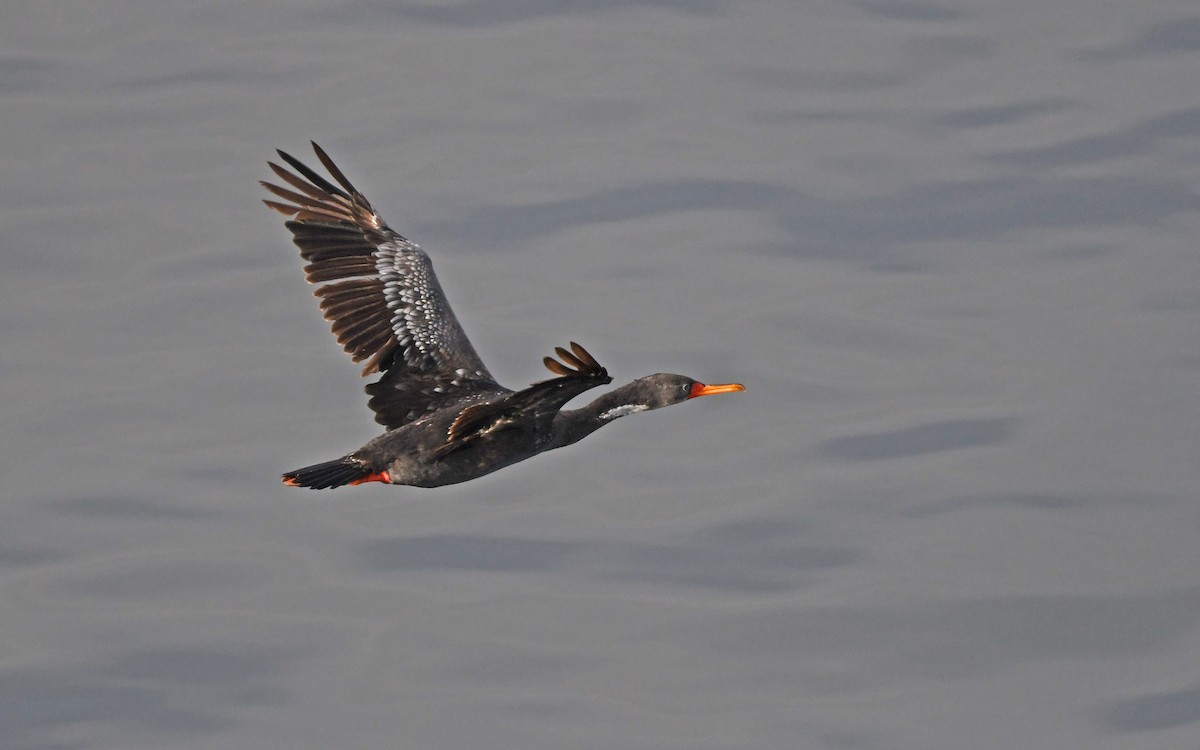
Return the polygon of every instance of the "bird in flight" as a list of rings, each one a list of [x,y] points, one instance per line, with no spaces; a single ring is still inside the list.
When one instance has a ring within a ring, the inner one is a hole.
[[[285,187],[265,181],[260,183],[278,199],[263,202],[288,218],[285,224],[306,263],[307,282],[320,285],[314,292],[338,342],[355,362],[364,362],[362,377],[382,372],[382,377],[366,386],[370,407],[387,431],[346,456],[285,473],[281,478],[286,485],[319,489],[376,482],[432,488],[467,481],[549,450],[570,445],[621,416],[680,403],[696,397],[745,390],[739,383],[707,385],[682,375],[660,373],[640,378],[605,394],[580,409],[562,410],[571,399],[587,390],[613,382],[607,372],[586,349],[574,342],[542,361],[554,377],[515,392],[498,384],[478,356],[452,311],[436,277],[430,259],[419,246],[392,230],[315,141],[314,152],[336,185],[284,151],[276,153],[294,172],[270,161],[269,166]]]

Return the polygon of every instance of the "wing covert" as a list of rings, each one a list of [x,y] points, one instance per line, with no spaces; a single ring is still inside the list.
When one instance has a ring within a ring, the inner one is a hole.
[[[541,440],[549,440],[551,422],[566,403],[581,393],[613,381],[606,369],[578,343],[570,342],[571,352],[561,347],[554,348],[559,360],[546,356],[543,361],[546,367],[558,377],[538,382],[521,391],[508,392],[503,398],[477,401],[461,411],[451,426],[445,443],[434,452],[440,458],[463,448],[486,434],[527,424]]]
[[[286,152],[276,152],[295,172],[270,162],[269,166],[286,187],[264,181],[260,184],[281,200],[263,200],[269,207],[291,218],[285,223],[307,264],[304,270],[308,283],[321,284],[314,292],[337,340],[356,363],[366,360],[362,376],[384,371],[384,377],[367,388],[379,422],[395,428],[435,406],[476,392],[498,389],[452,311],[426,254],[419,246],[392,230],[320,147],[312,143],[316,155],[337,186]]]

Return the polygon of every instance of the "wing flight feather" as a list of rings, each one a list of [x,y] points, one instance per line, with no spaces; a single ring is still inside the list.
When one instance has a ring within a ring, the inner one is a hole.
[[[263,200],[267,206],[291,218],[285,223],[307,264],[303,270],[309,283],[321,285],[314,292],[337,340],[356,363],[365,361],[362,376],[382,372],[384,377],[366,387],[377,421],[392,429],[457,400],[492,397],[506,393],[491,377],[450,308],[427,255],[419,246],[392,230],[319,145],[312,144],[317,157],[337,186],[285,151],[276,152],[293,171],[270,161],[268,166],[287,187],[264,181],[260,183],[278,200]]]

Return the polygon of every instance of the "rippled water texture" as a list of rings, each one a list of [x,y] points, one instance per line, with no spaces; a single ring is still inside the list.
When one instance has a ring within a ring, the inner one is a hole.
[[[1198,748],[1200,741],[1200,11],[1193,0],[794,3],[749,0],[158,3],[10,1],[0,28],[0,259],[0,468],[0,747],[10,750],[485,748],[489,750],[885,750]],[[434,491],[372,486],[319,494],[282,487],[279,473],[352,450],[376,433],[356,371],[327,333],[281,221],[258,202],[274,147],[305,155],[316,138],[397,229],[425,245],[474,344],[501,382],[518,387],[544,376],[540,358],[571,339],[583,343],[620,381],[662,370],[748,385],[748,391],[627,418],[580,443],[468,484]]]

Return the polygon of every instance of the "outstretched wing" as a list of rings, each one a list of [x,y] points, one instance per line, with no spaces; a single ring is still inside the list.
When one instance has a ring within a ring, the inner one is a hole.
[[[262,181],[264,187],[283,201],[265,200],[266,205],[293,219],[285,222],[307,265],[304,270],[309,283],[325,283],[314,291],[338,341],[357,363],[366,360],[362,375],[385,371],[383,379],[367,388],[377,420],[392,429],[437,408],[471,396],[500,390],[470,343],[454,315],[437,280],[429,258],[420,247],[393,231],[318,145],[313,143],[315,154],[338,185],[333,184],[289,154],[278,150],[279,155],[296,173],[269,162],[271,169],[289,188]]]
[[[612,379],[604,368],[579,344],[571,342],[571,352],[559,346],[555,350],[560,360],[544,357],[544,365],[559,377],[536,383],[520,391],[508,394],[504,398],[470,406],[463,410],[452,424],[446,442],[434,454],[439,458],[464,447],[482,436],[502,430],[522,428],[531,429],[535,440],[549,440],[553,419],[567,402],[584,391],[610,383]]]

